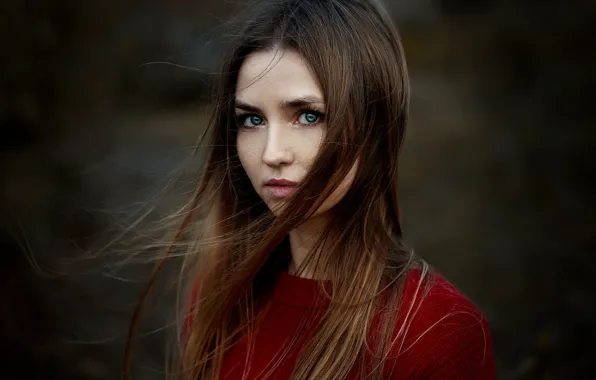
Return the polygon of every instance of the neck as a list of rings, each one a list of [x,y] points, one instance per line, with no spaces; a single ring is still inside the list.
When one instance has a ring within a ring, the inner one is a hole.
[[[318,255],[320,252],[314,250],[317,243],[321,237],[328,221],[326,215],[319,215],[304,222],[289,233],[289,239],[292,258],[289,269],[289,273],[294,274],[300,269],[300,277],[314,278],[314,268],[302,267],[305,259],[309,254]]]

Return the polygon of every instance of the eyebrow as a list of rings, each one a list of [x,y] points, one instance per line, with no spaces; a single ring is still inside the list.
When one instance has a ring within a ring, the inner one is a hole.
[[[291,99],[293,100],[281,101],[278,106],[282,109],[294,109],[306,106],[312,104],[316,103],[323,104],[323,100],[317,96],[312,95]],[[262,112],[259,108],[239,100],[235,100],[235,107],[246,111],[253,112]]]

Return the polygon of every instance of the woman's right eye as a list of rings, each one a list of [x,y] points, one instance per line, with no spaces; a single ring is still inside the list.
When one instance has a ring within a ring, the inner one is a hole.
[[[243,127],[249,128],[253,128],[258,126],[262,124],[264,120],[260,117],[256,115],[241,115],[238,120],[242,123]]]

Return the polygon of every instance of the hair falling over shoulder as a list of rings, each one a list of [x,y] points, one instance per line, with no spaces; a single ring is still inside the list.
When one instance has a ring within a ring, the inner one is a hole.
[[[168,372],[173,379],[218,379],[224,356],[239,338],[251,331],[267,292],[274,284],[276,276],[288,266],[287,233],[316,211],[358,161],[354,183],[345,196],[333,209],[332,227],[318,243],[321,253],[307,259],[309,268],[314,268],[316,278],[330,280],[333,289],[327,314],[298,360],[291,379],[342,379],[353,366],[360,365],[367,378],[383,378],[383,360],[396,343],[395,332],[399,297],[406,272],[414,266],[426,266],[403,244],[397,191],[398,161],[408,116],[409,88],[405,59],[399,36],[387,12],[374,0],[278,0],[259,2],[239,33],[223,65],[216,91],[212,119],[201,144],[211,148],[195,190],[185,208],[175,215],[177,226],[171,249],[182,240],[190,241],[185,256],[184,314],[193,313],[180,344],[180,351]],[[238,74],[244,59],[251,53],[275,47],[297,50],[309,64],[325,95],[327,128],[325,139],[310,172],[281,214],[275,217],[255,192],[241,166],[236,149],[237,129],[233,102]],[[372,319],[381,310],[382,320],[374,343],[367,339]],[[161,262],[153,273],[159,275]],[[185,295],[195,288],[195,296]]]

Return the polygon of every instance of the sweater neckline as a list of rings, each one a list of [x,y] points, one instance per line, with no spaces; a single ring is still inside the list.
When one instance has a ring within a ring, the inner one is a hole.
[[[281,272],[276,283],[273,296],[273,301],[296,307],[306,308],[319,307],[325,307],[329,305],[330,301],[328,296],[324,288],[328,281],[316,280],[292,275],[286,272]]]
[[[331,282],[329,281],[311,279],[290,274],[287,272],[281,272],[275,285],[272,300],[276,302],[295,307],[307,308],[318,307],[326,307],[330,304]],[[403,292],[407,294],[407,288],[411,287],[415,288],[422,272],[419,268],[415,268],[409,270],[406,276]]]

